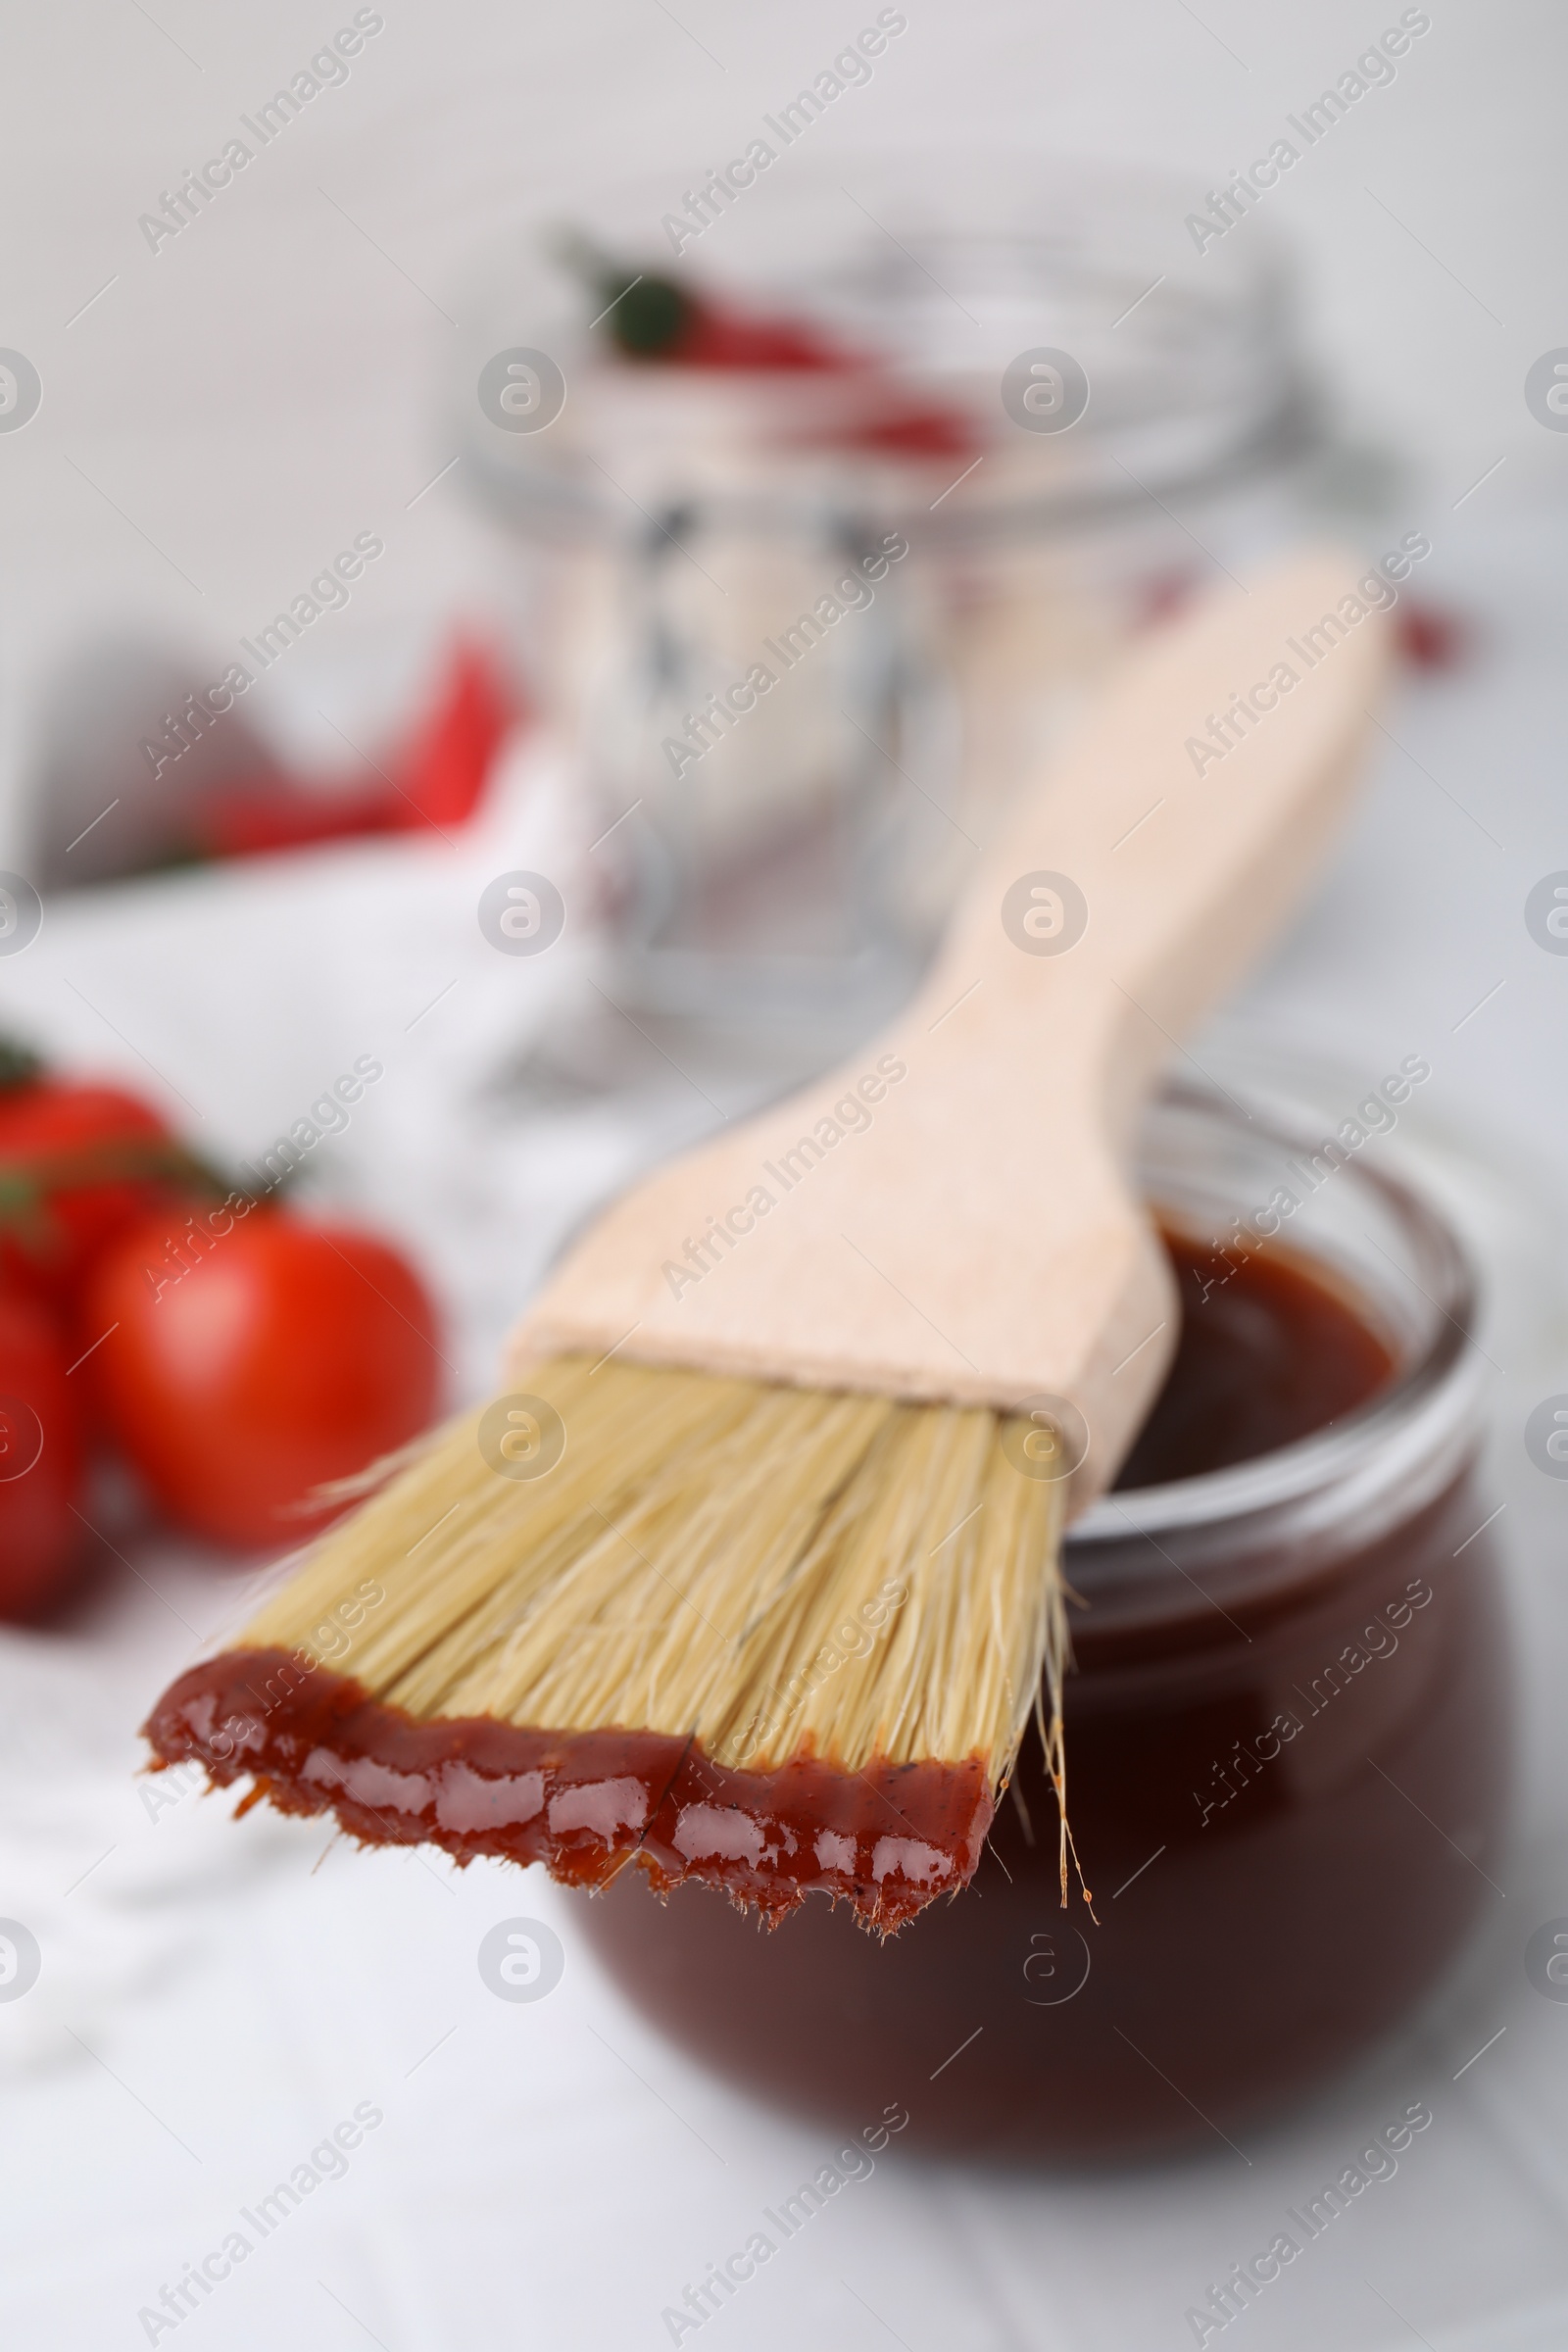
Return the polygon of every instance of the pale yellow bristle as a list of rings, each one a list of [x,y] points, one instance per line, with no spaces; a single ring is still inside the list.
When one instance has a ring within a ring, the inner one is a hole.
[[[1060,1688],[1067,1643],[1058,1560],[1065,1484],[1015,1467],[1028,1426],[980,1409],[770,1386],[687,1372],[564,1357],[531,1371],[517,1384],[560,1415],[565,1449],[544,1476],[500,1475],[481,1446],[477,1413],[439,1431],[414,1458],[400,1456],[386,1485],[328,1534],[241,1637],[247,1644],[303,1649],[417,1716],[485,1716],[545,1729],[641,1728],[697,1739],[717,1763],[762,1770],[806,1750],[857,1772],[873,1760],[984,1759],[995,1783],[1005,1777],[1045,1678],[1052,1707],[1047,1748],[1060,1792]]]

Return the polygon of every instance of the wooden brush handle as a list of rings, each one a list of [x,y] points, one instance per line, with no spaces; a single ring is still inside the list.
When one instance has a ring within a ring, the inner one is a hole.
[[[1086,1418],[1092,1448],[1074,1486],[1075,1508],[1108,1481],[1159,1386],[1180,1319],[1164,1254],[1123,1173],[1131,1120],[1152,1078],[1196,1020],[1237,980],[1306,885],[1347,799],[1389,636],[1342,552],[1298,556],[1251,585],[1216,594],[1136,650],[990,853],[924,988],[891,1030],[827,1080],[660,1172],[602,1219],[555,1275],[518,1332],[514,1362],[578,1348],[782,1382],[1014,1407],[1044,1396],[1064,1398]]]
[[[960,1060],[979,1047],[984,1023],[1051,1037],[1051,1085],[1060,1084],[1058,1054],[1084,1057],[1098,1112],[1114,1138],[1179,1042],[1247,970],[1300,895],[1341,818],[1389,650],[1381,616],[1351,587],[1357,569],[1343,552],[1300,555],[1244,591],[1221,591],[1136,652],[1035,791],[1023,799],[959,909],[910,1020],[934,1019],[982,974],[985,1008],[956,1019],[948,1050]],[[1088,911],[1081,938],[1062,954],[1024,952],[1031,911],[1040,951],[1060,947],[1060,893],[1026,880],[1039,872],[1066,875]],[[1339,612],[1348,594],[1365,616],[1356,622]]]

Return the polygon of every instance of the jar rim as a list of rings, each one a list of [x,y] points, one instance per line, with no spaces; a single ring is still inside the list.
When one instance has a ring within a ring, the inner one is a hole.
[[[723,238],[692,254],[693,285],[736,283],[839,329],[853,346],[876,328],[884,359],[905,386],[966,405],[994,462],[1020,441],[1004,422],[999,389],[1002,371],[1035,332],[1070,344],[1094,387],[1073,468],[1013,479],[993,496],[989,466],[953,503],[931,508],[930,484],[850,450],[822,480],[813,471],[784,488],[728,471],[682,485],[681,520],[743,534],[834,536],[911,514],[932,550],[1086,531],[1144,513],[1151,481],[1162,496],[1214,496],[1290,466],[1321,441],[1326,421],[1321,393],[1298,348],[1295,270],[1268,221],[1203,255],[1170,234],[1192,195],[1178,172],[1148,166],[987,148],[936,203],[919,153],[870,153],[831,166],[793,162],[787,191],[761,188],[723,215]],[[466,384],[460,408],[469,484],[510,526],[534,539],[599,537],[658,552],[667,513],[650,537],[645,514],[564,436],[514,437],[486,428]],[[479,302],[497,315],[490,350],[507,319],[531,318],[527,339],[559,352],[580,403],[593,381],[624,378],[589,353],[580,323],[580,295],[535,254],[510,248]],[[647,253],[649,221],[668,215],[669,189],[641,174],[599,192],[593,233],[612,248]],[[809,378],[730,376],[728,394],[766,383],[787,393],[792,435]],[[955,340],[933,357],[930,326],[908,311],[916,296],[936,308]],[[977,292],[962,273],[1009,255],[1014,277]],[[635,399],[669,393],[686,370],[671,370],[662,386],[638,379]],[[875,210],[845,203],[850,175]],[[705,370],[700,381],[710,396],[727,378]]]
[[[1480,1287],[1471,1255],[1445,1212],[1407,1178],[1348,1159],[1336,1173],[1364,1197],[1376,1200],[1412,1246],[1422,1278],[1416,1285],[1436,1311],[1431,1333],[1389,1385],[1325,1428],[1247,1460],[1179,1480],[1102,1494],[1067,1531],[1066,1553],[1089,1566],[1100,1551],[1133,1538],[1213,1529],[1336,1489],[1355,1487],[1365,1475],[1427,1456],[1444,1432],[1464,1422],[1480,1386],[1480,1353],[1475,1342]],[[1162,1089],[1159,1104],[1210,1117],[1217,1127],[1278,1145],[1287,1157],[1321,1149],[1317,1139],[1271,1108],[1250,1107],[1222,1091],[1184,1080]],[[1288,1247],[1309,1264],[1325,1262],[1323,1251],[1294,1238]]]

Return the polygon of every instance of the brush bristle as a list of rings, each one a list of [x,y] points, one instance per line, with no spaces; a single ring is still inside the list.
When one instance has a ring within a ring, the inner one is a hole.
[[[418,1721],[482,1719],[544,1733],[648,1732],[687,1743],[725,1774],[764,1775],[808,1758],[851,1776],[934,1764],[982,1770],[992,1791],[1005,1779],[1045,1678],[1052,1717],[1046,1740],[1061,1796],[1060,1683],[1067,1645],[1058,1557],[1065,1484],[1019,1468],[1029,1426],[985,1409],[915,1403],[566,1356],[522,1376],[536,1424],[556,1415],[564,1449],[540,1476],[497,1456],[494,1408],[450,1425],[326,1536],[241,1635],[242,1649],[293,1653],[353,1679],[361,1693]],[[342,1605],[368,1589],[374,1605]]]
[[[245,1644],[318,1651],[318,1632],[343,1594],[372,1576],[387,1593],[337,1667],[414,1716],[481,1715],[545,1729],[643,1728],[696,1739],[720,1763],[766,1770],[802,1749],[855,1772],[872,1761],[983,1758],[993,1782],[1004,1776],[1062,1635],[1058,1554],[1062,1484],[1021,1476],[1002,1447],[1000,1418],[987,1410],[891,1400],[566,1358],[527,1375],[526,1389],[561,1414],[566,1446],[555,1468],[534,1480],[497,1475],[479,1446],[477,1414],[460,1420],[319,1544],[302,1569],[245,1630]]]

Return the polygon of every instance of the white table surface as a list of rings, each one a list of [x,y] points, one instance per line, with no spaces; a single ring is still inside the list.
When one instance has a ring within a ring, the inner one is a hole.
[[[240,1615],[244,1573],[120,1519],[101,1498],[117,1549],[63,1623],[0,1636],[0,1909],[37,1934],[45,1966],[31,1993],[0,2008],[0,2328],[24,2352],[104,2352],[149,2340],[138,2312],[364,2100],[385,2114],[348,2163],[171,2333],[199,2352],[566,2346],[625,2352],[669,2341],[660,2312],[830,2153],[831,2133],[778,2118],[710,2079],[644,2025],[599,1970],[566,1901],[537,1873],[377,1852],[192,1791],[151,1811],[133,1729],[166,1679]],[[1435,2121],[1399,2163],[1236,2325],[1254,2352],[1427,2343],[1436,2352],[1557,2352],[1568,2336],[1568,2007],[1540,1997],[1522,1968],[1530,1932],[1568,1907],[1568,1732],[1562,1706],[1564,1489],[1532,1469],[1520,1437],[1530,1405],[1568,1382],[1566,959],[1543,955],[1523,928],[1526,890],[1568,858],[1555,708],[1561,591],[1551,517],[1454,535],[1429,585],[1465,598],[1482,621],[1473,666],[1404,692],[1364,810],[1318,904],[1198,1057],[1230,1072],[1278,1054],[1319,1056],[1327,1108],[1417,1051],[1434,1074],[1398,1134],[1368,1148],[1408,1156],[1453,1201],[1492,1275],[1494,1478],[1519,1633],[1524,1768],[1517,1831],[1495,1900],[1461,1966],[1391,2047],[1274,2128],[1157,2170],[1055,2180],[885,2156],[709,2324],[714,2344],[950,2352],[1153,2352],[1193,2341],[1184,2310],[1406,2100],[1427,2099]],[[5,972],[6,1014],[65,1053],[186,1099],[208,1146],[251,1152],[358,1052],[383,1054],[388,1074],[321,1169],[322,1197],[382,1218],[423,1255],[451,1312],[456,1386],[482,1387],[502,1328],[564,1228],[631,1166],[712,1116],[677,1076],[659,1068],[628,1098],[546,1113],[485,1087],[515,1043],[560,1017],[586,983],[580,959],[516,964],[483,950],[471,918],[479,881],[500,867],[567,855],[552,825],[549,755],[525,752],[484,832],[451,854],[369,848],[58,902],[37,944]],[[474,1965],[483,1932],[519,1912],[555,1923],[566,1949],[563,1983],[537,2005],[498,2002]],[[888,2087],[916,2109],[920,2082]]]

